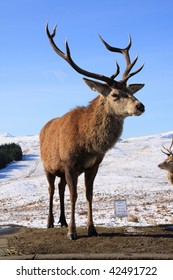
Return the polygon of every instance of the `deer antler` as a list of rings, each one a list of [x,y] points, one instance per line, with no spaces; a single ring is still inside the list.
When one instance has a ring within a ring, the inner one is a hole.
[[[130,74],[130,72],[133,67],[136,63],[138,59],[138,56],[136,56],[136,57],[132,63],[131,62],[129,52],[130,46],[131,48],[132,40],[130,34],[129,37],[129,42],[127,47],[123,49],[115,47],[110,46],[107,42],[104,41],[100,35],[99,36],[100,38],[103,43],[109,51],[114,52],[122,53],[124,55],[126,62],[126,68],[123,74],[121,82],[126,84],[127,80],[134,75],[141,71],[144,66],[144,64],[137,70]]]
[[[118,87],[118,82],[114,81],[114,79],[119,73],[119,65],[117,65],[117,74],[110,77],[105,76],[100,74],[98,74],[91,72],[85,70],[81,68],[75,63],[71,57],[69,46],[67,40],[66,43],[66,54],[61,51],[56,45],[53,39],[55,37],[57,25],[54,27],[53,32],[51,35],[48,28],[48,23],[46,26],[46,32],[49,39],[51,45],[55,52],[61,57],[69,63],[72,67],[74,69],[79,73],[84,75],[85,76],[93,78],[99,80],[103,81],[110,85],[114,84],[115,85]]]
[[[173,155],[173,153],[171,149],[172,149],[173,143],[173,137],[172,140],[171,144],[169,148],[166,148],[166,147],[162,145],[162,147],[168,152],[166,152],[161,149],[162,152],[168,156]]]
[[[108,50],[121,53],[125,56],[127,66],[125,70],[123,75],[123,79],[119,82],[114,80],[120,72],[120,68],[117,62],[116,63],[117,70],[116,71],[111,77],[108,77],[101,74],[97,74],[92,72],[87,71],[79,67],[73,60],[71,56],[69,46],[67,40],[66,43],[66,54],[61,51],[57,46],[54,41],[54,38],[56,34],[56,32],[57,24],[54,28],[52,34],[50,34],[48,27],[48,23],[46,26],[46,32],[52,47],[57,54],[69,63],[72,67],[74,69],[79,73],[84,75],[85,76],[99,80],[106,82],[108,85],[113,86],[116,88],[120,88],[122,84],[122,83],[126,84],[127,80],[132,76],[139,72],[143,67],[145,65],[142,65],[139,69],[134,72],[130,74],[129,74],[132,68],[136,62],[138,58],[137,56],[134,61],[131,64],[130,59],[129,52],[128,52],[131,46],[131,37],[129,37],[129,42],[128,46],[124,49],[116,48],[117,47],[112,47],[109,45],[99,36],[102,41]]]

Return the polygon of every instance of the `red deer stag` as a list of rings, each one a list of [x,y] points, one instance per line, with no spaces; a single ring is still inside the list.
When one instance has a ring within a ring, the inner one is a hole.
[[[163,162],[158,165],[158,167],[162,169],[167,171],[168,172],[167,175],[168,181],[172,186],[173,184],[173,153],[171,149],[172,149],[173,143],[173,137],[172,140],[171,144],[169,148],[167,148],[163,146],[164,150],[161,151],[168,156]]]
[[[134,94],[144,86],[144,84],[133,84],[127,85],[128,79],[140,71],[143,67],[143,65],[137,70],[132,73],[130,71],[137,61],[138,57],[131,63],[129,54],[129,50],[131,46],[131,38],[129,38],[129,43],[127,47],[123,49],[109,46],[100,36],[101,40],[109,51],[123,54],[126,61],[126,68],[120,81],[114,81],[120,71],[118,63],[116,72],[110,77],[86,71],[78,66],[72,59],[67,41],[66,44],[66,53],[63,53],[57,46],[54,41],[57,25],[54,29],[51,35],[47,24],[46,30],[50,43],[55,52],[66,61],[79,73],[103,82],[83,78],[84,82],[93,90],[99,93],[98,97],[91,101],[89,105],[85,107],[78,107],[70,111],[61,117],[50,120],[42,129],[40,133],[40,139],[41,157],[49,185],[49,203],[48,228],[54,227],[53,207],[54,185],[56,176],[60,177],[59,187],[60,205],[60,220],[61,226],[68,226],[68,231],[67,236],[73,240],[77,239],[75,219],[75,206],[77,198],[77,186],[78,176],[84,172],[87,206],[88,213],[87,224],[88,236],[97,236],[97,232],[94,226],[92,214],[93,183],[99,167],[107,151],[114,146],[122,132],[124,119],[129,116],[140,116],[144,111],[144,105],[135,98]],[[67,224],[65,216],[64,197],[65,187],[67,183],[70,193],[71,213],[69,227]]]

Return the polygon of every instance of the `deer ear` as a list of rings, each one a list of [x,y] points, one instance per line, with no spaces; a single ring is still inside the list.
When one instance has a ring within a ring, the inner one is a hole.
[[[127,87],[131,94],[134,94],[138,91],[144,87],[144,84],[131,84],[127,86]]]
[[[95,81],[84,78],[83,77],[84,82],[94,91],[96,91],[100,94],[104,96],[108,96],[111,91],[111,88],[106,84],[105,84]]]

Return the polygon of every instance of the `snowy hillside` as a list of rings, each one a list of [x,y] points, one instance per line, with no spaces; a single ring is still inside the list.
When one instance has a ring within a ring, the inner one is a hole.
[[[138,138],[128,139],[120,141],[113,149],[108,152],[101,165],[95,181],[94,192],[93,213],[95,224],[98,225],[116,226],[123,225],[149,225],[169,223],[173,223],[173,187],[168,184],[165,171],[159,169],[157,166],[166,156],[160,152],[162,144],[169,147],[173,132],[163,134]],[[4,169],[0,170],[0,225],[7,224],[16,224],[31,227],[46,227],[47,222],[48,204],[48,197],[47,182],[43,170],[39,155],[39,141],[38,136],[24,136],[14,137],[7,133],[0,133],[0,144],[14,142],[19,144],[22,148],[24,155],[23,161],[12,163]],[[78,190],[78,198],[76,216],[76,220],[77,226],[85,225],[86,221],[85,193],[83,182],[83,175],[79,177]],[[128,217],[120,219],[114,217],[114,203],[116,199],[126,199],[127,203]],[[55,222],[56,226],[59,219],[59,204],[58,191],[56,190],[54,201]],[[69,195],[68,188],[66,188],[66,211],[67,221],[69,218]]]

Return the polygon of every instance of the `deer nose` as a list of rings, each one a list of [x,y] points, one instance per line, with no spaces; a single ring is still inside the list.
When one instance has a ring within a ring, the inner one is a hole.
[[[161,163],[160,165],[159,163],[158,168],[163,169],[163,167]]]
[[[140,103],[136,106],[137,110],[138,110],[143,113],[145,110],[145,106],[141,103]]]

